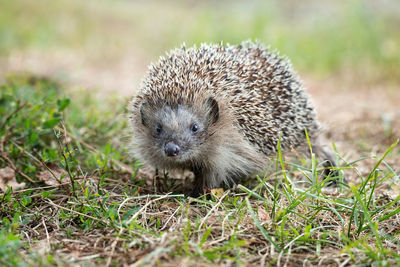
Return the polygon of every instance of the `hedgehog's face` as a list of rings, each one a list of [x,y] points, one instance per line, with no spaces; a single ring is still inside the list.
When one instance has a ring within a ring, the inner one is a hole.
[[[191,107],[183,105],[177,105],[173,107],[166,105],[159,109],[154,110],[146,104],[142,104],[140,111],[142,123],[148,129],[152,152],[155,157],[161,158],[165,161],[172,163],[196,162],[196,158],[202,151],[204,142],[209,135],[208,131],[209,127],[217,121],[219,116],[218,103],[212,98],[208,98],[204,104],[204,112],[194,112]]]

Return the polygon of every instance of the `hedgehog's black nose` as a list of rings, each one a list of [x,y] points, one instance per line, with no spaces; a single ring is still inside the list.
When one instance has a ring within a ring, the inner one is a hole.
[[[167,156],[169,156],[174,157],[178,155],[180,151],[180,147],[177,145],[171,142],[170,142],[166,144],[165,148],[165,152]]]

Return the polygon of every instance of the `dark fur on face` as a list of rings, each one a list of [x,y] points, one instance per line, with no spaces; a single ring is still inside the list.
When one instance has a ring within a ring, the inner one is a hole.
[[[219,117],[219,109],[217,101],[213,97],[208,97],[204,102],[202,113],[193,109],[194,108],[183,104],[169,105],[163,105],[160,109],[145,102],[140,106],[141,123],[148,129],[149,137],[149,141],[152,145],[153,154],[157,154],[171,165],[190,164],[195,164],[199,152],[208,153],[205,151],[203,152],[203,145],[208,137],[209,133],[208,129],[218,121]]]

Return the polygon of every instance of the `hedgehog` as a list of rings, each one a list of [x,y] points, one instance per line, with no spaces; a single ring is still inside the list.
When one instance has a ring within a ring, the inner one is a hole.
[[[248,41],[238,45],[222,44],[203,44],[199,47],[186,48],[185,45],[169,52],[156,63],[150,65],[147,73],[141,83],[137,94],[129,103],[129,115],[133,132],[133,152],[135,157],[157,169],[172,170],[191,170],[194,174],[194,182],[191,196],[198,197],[209,189],[235,185],[242,178],[251,176],[266,170],[277,152],[279,141],[282,151],[289,151],[307,149],[307,135],[317,157],[321,158],[328,169],[337,166],[333,153],[322,145],[319,139],[321,127],[316,118],[316,112],[306,91],[297,75],[294,71],[289,60],[261,44]]]

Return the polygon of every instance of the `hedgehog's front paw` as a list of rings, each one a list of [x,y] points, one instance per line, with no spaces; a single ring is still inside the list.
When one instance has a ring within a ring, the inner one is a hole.
[[[202,187],[194,186],[190,194],[190,197],[195,198],[197,198],[201,196],[202,194],[203,196],[204,191]]]
[[[323,171],[323,177],[325,180],[328,176],[329,178],[330,179],[326,181],[326,186],[331,187],[337,187],[338,185],[339,177],[338,179],[339,172],[336,170],[332,170],[328,169]]]
[[[326,181],[326,185],[329,187],[337,187],[340,180],[341,173],[340,170],[336,169],[335,170],[336,166],[335,166],[329,162],[330,163],[324,164],[324,166],[325,168],[322,174],[323,179],[329,179]]]

